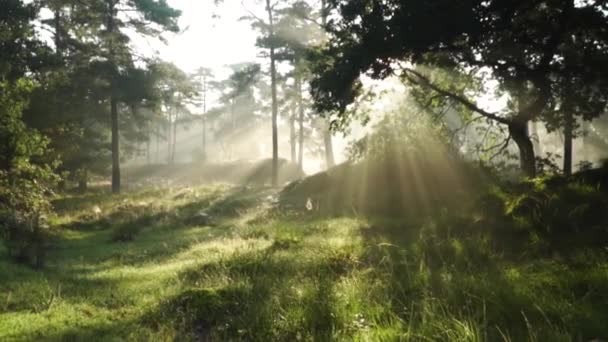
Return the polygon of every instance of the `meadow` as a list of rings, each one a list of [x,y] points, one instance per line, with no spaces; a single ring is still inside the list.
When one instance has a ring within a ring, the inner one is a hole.
[[[100,190],[58,196],[53,203],[57,214],[51,218],[51,233],[44,269],[38,270],[9,261],[0,249],[0,340],[5,341],[229,341],[587,341],[608,336],[608,251],[603,243],[586,231],[551,239],[541,234],[530,234],[506,202],[497,209],[491,200],[479,214],[455,212],[443,207],[430,217],[405,219],[353,214],[332,215],[302,208],[280,209],[278,189],[208,185],[134,191],[120,196]],[[207,215],[206,222],[194,221],[200,211]]]

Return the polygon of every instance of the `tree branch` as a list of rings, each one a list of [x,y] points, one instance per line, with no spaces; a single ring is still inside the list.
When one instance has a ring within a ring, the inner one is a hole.
[[[482,109],[464,97],[444,89],[434,84],[424,75],[410,68],[404,68],[405,77],[413,83],[420,84],[429,88],[441,95],[457,101],[469,109],[487,118],[495,121],[499,123],[507,125],[511,124],[511,120],[500,116],[495,113],[491,113]]]

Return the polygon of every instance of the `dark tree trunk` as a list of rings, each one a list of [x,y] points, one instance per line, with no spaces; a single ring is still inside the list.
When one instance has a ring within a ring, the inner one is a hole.
[[[278,131],[277,120],[278,114],[277,91],[276,63],[274,43],[273,41],[274,35],[274,30],[272,8],[269,0],[266,0],[266,7],[269,23],[269,34],[271,38],[270,51],[269,57],[270,57],[271,94],[272,98],[272,147],[273,151],[272,164],[272,177],[271,179],[273,187],[278,185]]]
[[[111,117],[111,139],[112,161],[112,193],[120,193],[121,188],[120,171],[119,137],[118,108],[118,104],[115,93],[115,89],[116,66],[114,52],[113,37],[115,29],[116,3],[112,0],[107,0],[107,30],[110,37],[108,42],[109,54],[109,58],[113,68],[113,74],[111,75],[110,88],[111,93],[110,97]]]
[[[328,118],[324,119],[323,136],[324,141],[326,165],[328,169],[335,166],[335,162],[333,149],[333,145],[331,131],[330,119],[328,114]],[[326,4],[326,0],[321,0],[321,13],[322,25],[325,29],[327,22],[328,12]]]
[[[563,115],[565,115],[564,128],[564,148],[563,169],[564,175],[569,176],[572,174],[573,145],[573,117],[572,112],[568,111]]]
[[[302,98],[302,82],[300,77],[298,76],[296,81],[297,83],[297,89],[298,109],[299,135],[298,139],[299,144],[298,159],[298,163],[300,170],[303,170],[303,163],[304,141],[304,108]]]
[[[59,58],[63,58],[63,41],[62,37],[63,33],[63,29],[61,25],[61,9],[58,4],[54,11],[54,30],[55,28],[54,37],[54,41],[56,50],[56,54]]]
[[[582,144],[582,160],[587,161],[588,161],[588,156],[587,152],[588,144],[589,124],[587,121],[583,120],[581,124],[582,128],[581,140]]]
[[[111,129],[112,141],[111,145],[112,153],[112,193],[120,193],[121,188],[120,169],[120,162],[119,139],[118,112],[117,102],[113,94],[111,97],[110,101],[111,107]]]
[[[526,176],[532,178],[536,176],[536,164],[533,144],[529,136],[528,131],[527,122],[521,122],[515,121],[508,125],[510,135],[513,139],[518,147],[520,156],[520,163],[521,169]]]

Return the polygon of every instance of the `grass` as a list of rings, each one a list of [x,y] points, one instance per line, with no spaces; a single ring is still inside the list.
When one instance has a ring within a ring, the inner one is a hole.
[[[461,214],[442,211],[429,220],[393,220],[384,218],[283,215],[271,209],[275,193],[272,189],[231,188],[226,186],[206,186],[197,188],[144,191],[117,196],[101,192],[61,197],[54,202],[59,214],[52,219],[54,236],[43,272],[8,262],[0,248],[0,340],[97,341],[186,341],[190,340],[297,341],[582,341],[608,337],[608,253],[603,246],[572,245],[551,251],[546,241],[542,248],[535,248],[538,241],[525,235],[508,238],[492,233],[492,220],[462,218]],[[210,226],[192,226],[187,219],[202,209],[212,217]],[[115,238],[123,230],[129,231],[129,239]],[[102,213],[91,212],[96,205]]]

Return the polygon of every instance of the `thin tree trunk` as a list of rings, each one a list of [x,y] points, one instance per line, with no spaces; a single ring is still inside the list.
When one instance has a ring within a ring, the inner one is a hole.
[[[176,112],[175,116],[175,120],[173,126],[173,132],[171,158],[171,164],[174,164],[175,160],[176,149],[177,135],[178,117],[178,113]]]
[[[169,116],[169,119],[167,125],[167,133],[166,137],[167,141],[167,163],[170,164],[171,164],[171,153],[172,143],[171,145],[172,137],[171,130],[172,124],[170,118],[172,116]]]
[[[155,159],[155,163],[159,163],[159,158],[160,140],[160,122],[158,122],[156,126],[156,144]]]
[[[202,159],[205,163],[207,159],[207,144],[206,139],[207,141],[206,134],[206,130],[207,132],[206,125],[206,115],[203,115],[202,122],[202,127],[203,133],[202,137],[203,141],[202,148]]]
[[[277,122],[278,112],[276,75],[275,54],[274,44],[273,40],[274,36],[274,31],[272,9],[270,4],[270,0],[266,0],[266,9],[268,14],[269,24],[269,36],[271,37],[270,52],[270,64],[271,84],[272,106],[272,146],[273,150],[272,169],[272,186],[278,186],[278,131]]]
[[[587,151],[589,128],[589,122],[585,120],[582,120],[581,124],[582,130],[581,138],[582,156],[582,160],[584,161],[588,161],[588,155]]]
[[[298,74],[296,81],[297,87],[298,110],[299,132],[299,144],[298,163],[300,170],[304,170],[303,169],[304,133],[304,110],[302,98],[302,83],[301,78]]]
[[[54,40],[56,51],[56,55],[61,59],[63,56],[63,30],[61,26],[61,8],[58,4],[54,11],[54,26],[55,30],[54,35]]]
[[[113,68],[112,78],[110,84],[111,129],[112,171],[112,193],[119,193],[121,189],[120,170],[119,139],[118,104],[115,93],[115,74],[116,70],[113,41],[113,36],[115,32],[115,17],[116,13],[115,2],[114,0],[107,0],[107,30],[109,34],[108,48],[110,61]]]
[[[290,135],[290,146],[291,158],[291,162],[295,164],[297,162],[296,147],[297,141],[295,126],[295,108],[292,108],[292,111],[289,119]]]
[[[563,169],[564,175],[569,176],[572,174],[573,140],[573,116],[571,110],[567,110],[564,114],[564,148]]]
[[[118,112],[117,102],[114,96],[115,95],[111,95],[110,101],[111,107],[111,131],[112,139],[111,137],[112,161],[112,193],[120,193],[121,186],[120,171],[120,162],[119,139]]]
[[[205,74],[203,77],[203,105],[202,126],[202,160],[205,162],[207,158],[207,154],[206,149],[207,149],[206,134],[206,111],[207,113],[206,106],[207,84],[207,79]]]
[[[328,169],[335,166],[335,163],[331,131],[330,116],[328,115],[324,120],[323,135],[324,145],[325,149],[326,165]],[[326,4],[326,0],[321,0],[321,13],[322,25],[325,30],[327,22],[327,18],[328,14]]]

